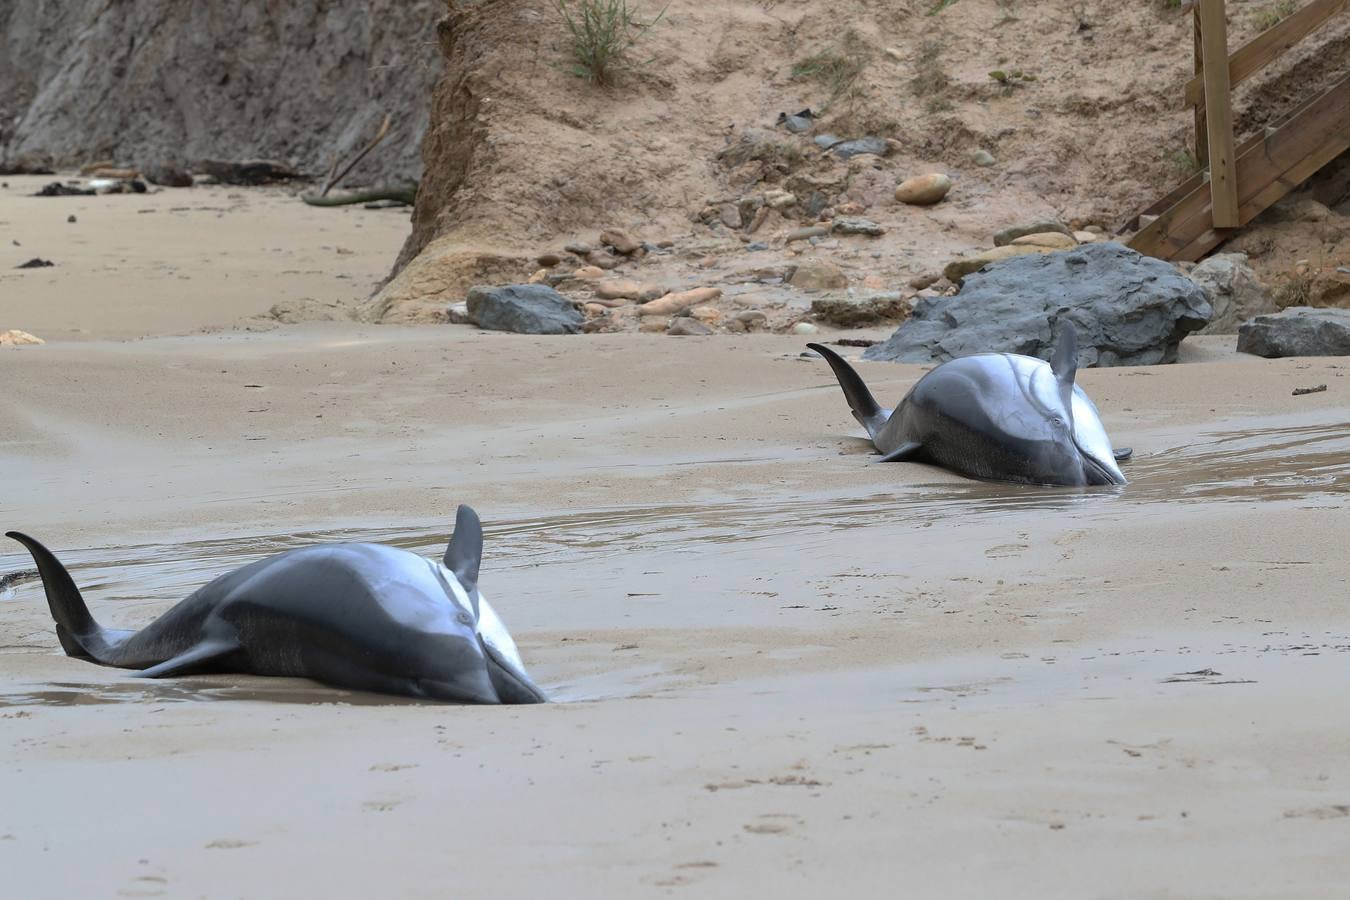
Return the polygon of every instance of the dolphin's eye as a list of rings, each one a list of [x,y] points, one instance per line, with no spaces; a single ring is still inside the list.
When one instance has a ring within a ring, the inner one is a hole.
[[[1061,427],[1065,424],[1063,418],[1059,416],[1053,416],[1051,420],[1053,424],[1057,427]]]

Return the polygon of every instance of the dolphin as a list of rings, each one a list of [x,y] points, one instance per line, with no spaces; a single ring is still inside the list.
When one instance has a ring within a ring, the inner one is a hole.
[[[1130,449],[1113,450],[1094,404],[1074,381],[1077,365],[1076,332],[1067,321],[1060,332],[1049,363],[1038,358],[1008,353],[980,354],[949,360],[922,376],[894,411],[880,407],[858,374],[842,357],[820,343],[807,344],[830,364],[857,420],[864,426],[883,460],[929,462],[975,478],[1045,485],[1122,485],[1127,482],[1116,462],[1130,457]]]
[[[68,571],[44,545],[20,532],[6,533],[29,549],[40,574],[59,640],[67,655],[108,666],[141,670],[138,675],[154,678],[209,673],[234,673],[308,678],[338,687],[456,703],[537,703],[547,699],[527,674],[517,648],[502,621],[477,588],[483,541],[481,521],[469,506],[459,506],[453,536],[440,562],[385,545],[362,543],[320,544],[267,557],[210,581],[140,631],[109,630],[96,623]]]

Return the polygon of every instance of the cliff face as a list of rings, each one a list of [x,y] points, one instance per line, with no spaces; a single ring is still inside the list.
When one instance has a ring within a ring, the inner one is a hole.
[[[354,175],[353,180],[375,181],[420,175],[419,143],[428,119],[428,98],[443,65],[435,41],[435,23],[447,8],[444,0],[243,0],[231,3],[162,0],[12,0],[0,9],[0,158],[11,160],[27,154],[50,155],[59,166],[108,157],[135,166],[168,159],[271,157],[311,172],[325,171],[334,155],[367,143],[386,113],[392,116],[391,134]]]

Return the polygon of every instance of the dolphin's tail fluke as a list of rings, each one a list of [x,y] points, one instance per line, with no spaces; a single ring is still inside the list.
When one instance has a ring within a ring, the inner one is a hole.
[[[830,365],[845,395],[854,416],[867,430],[870,437],[874,440],[890,416],[890,411],[880,407],[867,387],[855,370],[839,355],[823,345],[816,343],[811,343],[806,346],[820,354]]]
[[[29,550],[40,574],[61,645],[69,656],[102,663],[110,642],[109,636],[92,617],[77,586],[63,564],[40,542],[19,532],[6,532],[7,536],[21,543]]]

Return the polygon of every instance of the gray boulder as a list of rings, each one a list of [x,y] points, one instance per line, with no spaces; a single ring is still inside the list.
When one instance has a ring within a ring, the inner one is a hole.
[[[1291,307],[1275,314],[1258,316],[1242,325],[1238,331],[1237,351],[1269,358],[1303,356],[1339,356],[1350,355],[1350,310],[1334,308]]]
[[[1190,279],[1198,284],[1205,293],[1213,310],[1213,316],[1209,324],[1199,332],[1205,334],[1232,334],[1237,332],[1239,325],[1255,316],[1276,312],[1277,308],[1270,293],[1247,264],[1247,256],[1241,253],[1224,253],[1214,255],[1199,263],[1189,274]]]
[[[501,287],[476,286],[469,290],[466,300],[467,315],[481,328],[527,334],[567,334],[579,332],[584,320],[583,314],[575,308],[572,302],[549,286],[542,284],[521,284]]]
[[[1012,352],[1049,359],[1060,318],[1072,322],[1077,330],[1080,366],[1141,365],[1176,362],[1179,341],[1208,322],[1213,312],[1201,289],[1164,262],[1144,256],[1117,243],[1100,243],[1057,253],[1014,256],[966,276],[960,293],[951,297],[921,297],[907,321],[886,341],[866,350],[864,359],[916,363],[938,362],[983,352]]]

